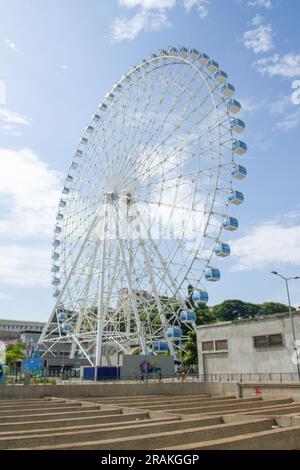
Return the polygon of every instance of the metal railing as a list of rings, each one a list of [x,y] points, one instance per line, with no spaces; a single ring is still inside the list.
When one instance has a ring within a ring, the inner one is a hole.
[[[293,373],[279,372],[277,373],[237,373],[215,374],[199,374],[199,381],[204,382],[237,382],[241,383],[246,382],[299,382],[298,372]]]

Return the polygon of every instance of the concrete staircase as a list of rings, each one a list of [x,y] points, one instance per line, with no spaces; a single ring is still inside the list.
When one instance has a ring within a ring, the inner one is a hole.
[[[144,396],[109,398],[54,398],[19,400],[0,400],[0,450],[16,449],[53,450],[57,449],[133,450],[168,449],[172,450],[219,449],[300,449],[300,403],[296,403],[290,398],[272,398],[265,400],[255,397],[237,399],[232,396],[187,395],[175,396],[142,395]]]

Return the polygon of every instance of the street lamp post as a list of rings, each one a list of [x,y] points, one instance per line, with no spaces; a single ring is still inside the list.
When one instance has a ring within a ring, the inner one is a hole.
[[[291,277],[287,278],[280,274],[276,271],[272,271],[271,273],[280,277],[285,281],[287,293],[289,309],[289,312],[292,330],[293,340],[293,346],[296,351],[297,351],[296,342],[296,336],[294,323],[292,310],[291,308],[290,295],[289,290],[288,281],[293,280],[300,279],[300,277],[299,276]],[[298,377],[300,383],[300,367],[299,360],[297,360],[297,365]]]

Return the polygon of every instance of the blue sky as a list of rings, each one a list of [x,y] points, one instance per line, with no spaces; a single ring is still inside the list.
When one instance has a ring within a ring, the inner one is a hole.
[[[300,154],[300,105],[297,99],[292,100],[292,84],[300,78],[300,33],[299,29],[300,3],[293,0],[45,0],[0,0],[0,165],[0,318],[46,320],[53,305],[50,270],[51,239],[60,189],[75,148],[90,117],[114,82],[142,58],[159,49],[174,45],[184,45],[202,50],[219,62],[236,88],[236,95],[243,105],[242,117],[248,126],[245,137],[249,150],[244,160],[249,176],[242,184],[246,202],[236,212],[241,228],[231,236],[232,256],[221,264],[222,280],[209,289],[211,305],[232,297],[255,302],[271,300],[286,302],[283,282],[268,273],[274,268],[288,275],[300,275],[300,198],[299,194]],[[300,306],[300,282],[295,280],[291,286],[292,303]]]

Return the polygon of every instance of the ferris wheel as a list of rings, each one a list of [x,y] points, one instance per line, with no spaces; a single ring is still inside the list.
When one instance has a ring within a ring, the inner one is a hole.
[[[228,82],[227,75],[214,60],[194,49],[172,47],[152,55],[130,70],[108,93],[86,128],[72,161],[60,199],[54,232],[52,268],[55,305],[39,341],[39,346],[44,352],[54,350],[58,342],[71,343],[70,356],[84,357],[93,365],[100,365],[103,357],[121,352],[130,354],[137,350],[144,354],[166,352],[176,356],[182,347],[182,323],[192,328],[195,324],[194,303],[208,303],[206,284],[220,280],[219,259],[230,255],[230,248],[223,234],[238,229],[238,222],[230,208],[243,202],[244,196],[233,183],[246,177],[247,171],[238,161],[248,148],[237,136],[245,130],[245,123],[236,117],[242,106],[234,97],[235,88]]]

